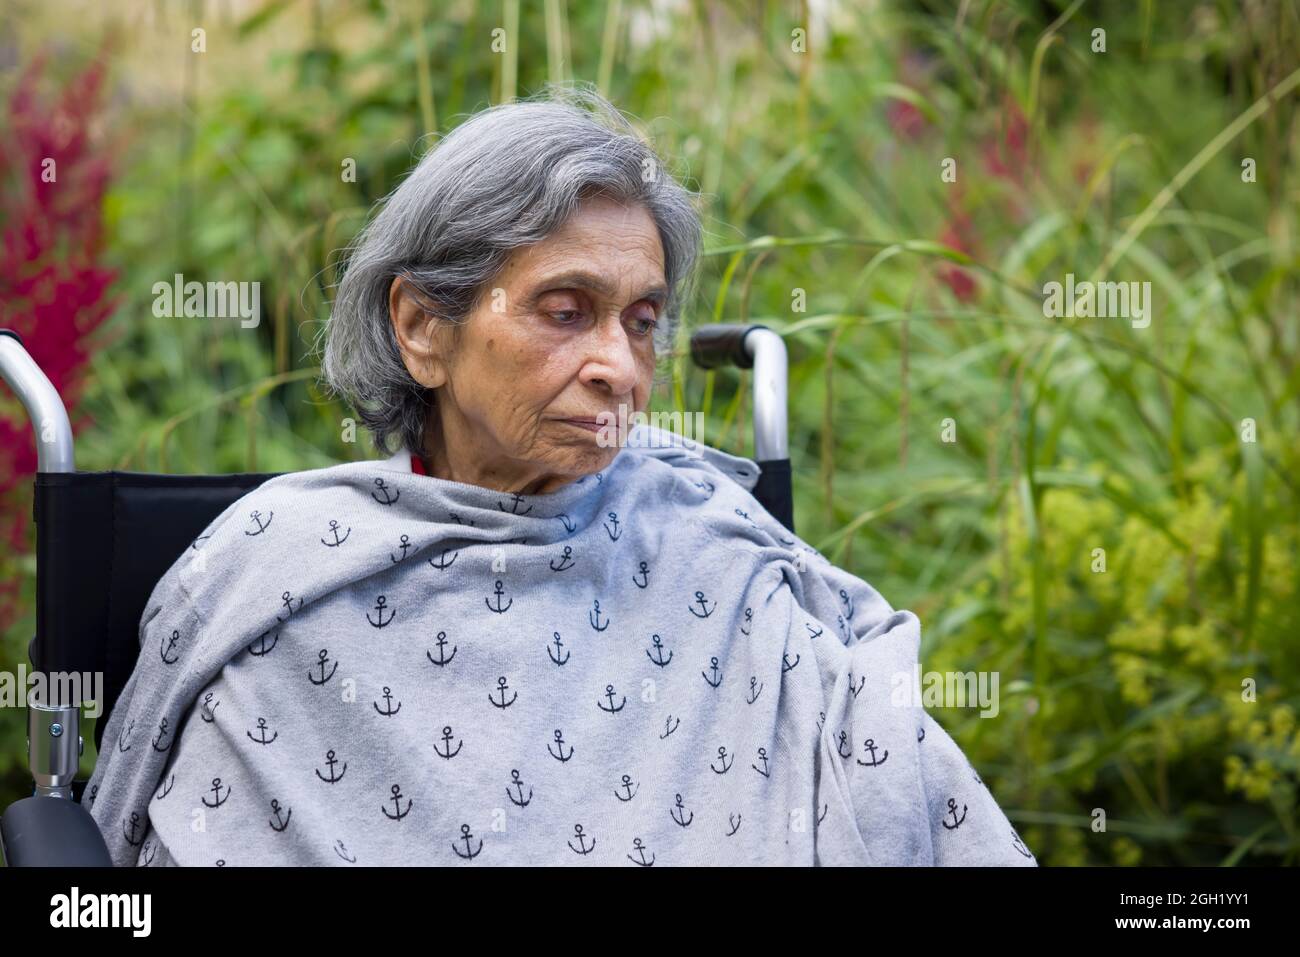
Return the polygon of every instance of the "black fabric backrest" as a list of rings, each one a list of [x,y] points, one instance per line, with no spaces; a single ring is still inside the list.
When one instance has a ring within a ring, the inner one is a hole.
[[[172,475],[120,472],[37,473],[33,511],[37,527],[37,630],[28,652],[34,669],[46,672],[104,672],[102,710],[95,729],[96,748],[101,745],[103,729],[139,655],[139,626],[148,597],[166,571],[214,518],[233,502],[275,474]]]

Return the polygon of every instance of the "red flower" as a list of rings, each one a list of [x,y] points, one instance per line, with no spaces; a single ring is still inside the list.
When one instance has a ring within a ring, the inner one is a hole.
[[[105,69],[103,54],[52,97],[38,88],[48,58],[42,53],[25,69],[9,99],[6,126],[0,138],[0,166],[4,216],[0,224],[0,326],[18,331],[27,349],[57,389],[70,411],[75,408],[89,354],[88,337],[109,317],[115,305],[106,294],[116,275],[102,263],[102,202],[110,171],[103,143],[92,143],[90,129],[98,110]],[[37,465],[32,429],[20,405],[7,396],[0,396],[0,500],[6,507],[0,514],[0,536],[17,552],[24,544],[30,507],[17,503],[14,490],[34,473]],[[0,625],[13,610],[0,596]]]

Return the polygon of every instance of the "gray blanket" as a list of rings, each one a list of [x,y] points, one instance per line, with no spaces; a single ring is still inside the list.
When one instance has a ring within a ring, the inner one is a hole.
[[[950,735],[917,704],[919,622],[782,528],[752,497],[756,464],[641,425],[607,469],[545,496],[518,496],[412,474],[406,455],[285,475],[268,482],[226,509],[181,556],[153,591],[141,624],[139,661],[106,726],[98,762],[84,797],[118,865],[908,865],[1034,865],[1036,861]],[[914,694],[900,704],[897,681],[910,681]]]

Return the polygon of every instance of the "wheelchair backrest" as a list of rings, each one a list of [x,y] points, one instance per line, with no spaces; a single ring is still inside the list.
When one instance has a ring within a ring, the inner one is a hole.
[[[37,472],[35,484],[34,513],[37,529],[37,628],[28,652],[34,668],[45,673],[103,672],[103,698],[94,732],[98,748],[110,712],[133,670],[139,653],[139,626],[148,598],[159,579],[212,520],[233,502],[275,475],[271,474],[173,475],[121,472]]]

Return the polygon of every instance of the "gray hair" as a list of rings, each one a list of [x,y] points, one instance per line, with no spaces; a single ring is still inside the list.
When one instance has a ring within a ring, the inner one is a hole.
[[[671,347],[682,304],[692,293],[703,230],[693,202],[698,196],[678,183],[621,112],[589,86],[548,86],[538,97],[491,107],[472,116],[444,137],[381,203],[382,208],[347,247],[345,268],[324,334],[322,377],[327,388],[350,403],[382,452],[392,455],[394,442],[425,455],[425,422],[433,406],[433,393],[412,378],[402,361],[389,316],[389,289],[399,274],[440,318],[458,324],[466,319],[514,250],[540,241],[562,226],[583,198],[596,192],[649,211],[658,228],[669,295],[654,337],[657,351]]]

